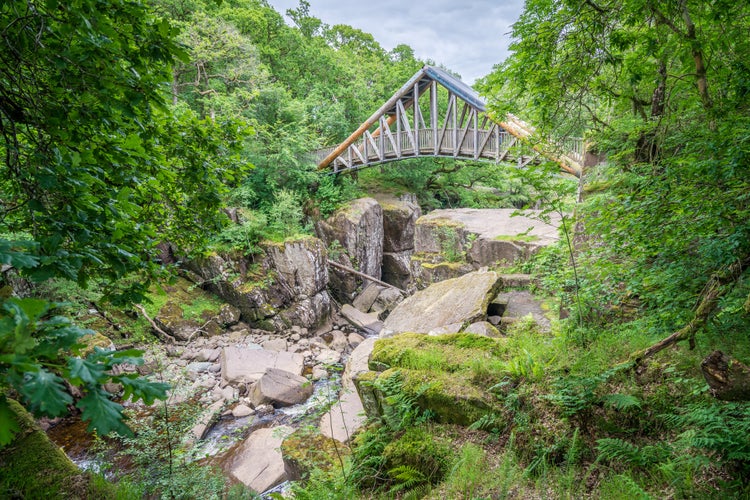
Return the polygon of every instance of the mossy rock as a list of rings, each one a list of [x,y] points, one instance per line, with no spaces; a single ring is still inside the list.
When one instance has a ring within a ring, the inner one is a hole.
[[[448,441],[441,438],[434,433],[423,427],[410,427],[399,438],[386,445],[383,452],[386,468],[391,475],[396,471],[417,471],[424,477],[425,481],[434,484],[440,482],[448,471],[454,453]]]
[[[290,476],[295,479],[306,479],[313,469],[317,469],[328,472],[340,466],[340,461],[350,454],[349,448],[322,434],[304,429],[299,429],[282,441],[281,450],[286,469]]]
[[[409,395],[418,396],[416,401],[422,410],[431,412],[436,422],[466,426],[470,425],[492,410],[493,405],[496,400],[494,396],[475,384],[470,373],[466,372],[452,373],[399,369],[404,379],[404,392]],[[391,370],[384,372],[381,376],[386,377],[392,374]]]
[[[11,410],[15,415],[21,429],[9,446],[0,449],[0,498],[86,499],[91,498],[115,498],[115,486],[100,480],[94,481],[90,474],[82,471],[70,461],[63,451],[53,443],[35,422],[31,415],[16,401],[7,400]]]
[[[422,410],[431,412],[437,422],[468,426],[493,410],[498,403],[497,398],[486,390],[486,377],[494,378],[492,368],[500,365],[507,350],[504,340],[471,334],[461,333],[437,336],[428,336],[420,334],[403,334],[377,341],[369,361],[369,368],[380,372],[374,371],[359,375],[356,383],[367,414],[371,417],[382,415],[384,407],[389,404],[377,388],[377,381],[400,373],[403,379],[403,391],[408,395],[416,397],[416,402]]]
[[[428,369],[435,371],[453,372],[468,369],[478,360],[499,358],[505,354],[507,350],[504,340],[478,335],[465,333],[449,334],[437,336],[427,336],[422,334],[406,333],[391,338],[378,340],[375,344],[369,362],[370,369],[395,368],[420,369]]]

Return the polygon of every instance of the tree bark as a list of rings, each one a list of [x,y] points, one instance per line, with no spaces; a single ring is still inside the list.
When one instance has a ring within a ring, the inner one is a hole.
[[[737,360],[732,358],[721,351],[716,350],[712,353],[701,362],[701,370],[710,388],[711,394],[718,399],[729,401],[746,401],[750,400],[750,368]]]

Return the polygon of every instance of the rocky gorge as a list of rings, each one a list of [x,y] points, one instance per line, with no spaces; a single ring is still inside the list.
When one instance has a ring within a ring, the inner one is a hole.
[[[386,339],[462,335],[499,339],[506,324],[530,313],[541,326],[549,325],[549,308],[529,296],[530,276],[503,273],[502,268],[521,261],[557,238],[556,224],[542,222],[533,211],[511,218],[513,210],[437,210],[423,216],[413,197],[356,199],[316,226],[317,236],[264,244],[262,254],[212,254],[202,259],[183,262],[181,280],[165,287],[167,299],[152,319],[153,327],[172,342],[151,347],[146,354],[146,365],[131,369],[155,374],[172,385],[167,405],[189,404],[201,409],[191,429],[182,436],[180,446],[194,457],[220,466],[228,477],[259,493],[304,473],[304,461],[297,458],[303,449],[347,443],[366,420],[383,412],[384,398],[363,381],[376,379],[393,367],[372,355]],[[215,297],[211,307],[188,314],[184,308],[185,295]],[[471,409],[446,418],[462,422],[476,417],[486,405],[471,403]],[[313,437],[299,430],[313,421],[321,433]],[[439,415],[447,412],[437,402],[433,411]],[[312,444],[310,440],[328,440],[326,444]]]

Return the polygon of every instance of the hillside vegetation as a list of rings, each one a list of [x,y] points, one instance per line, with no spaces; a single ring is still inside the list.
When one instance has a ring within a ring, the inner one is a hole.
[[[512,31],[511,55],[476,85],[497,117],[510,111],[538,127],[534,140],[583,136],[602,163],[587,170],[580,185],[546,162],[520,171],[503,164],[418,158],[339,177],[318,173],[311,151],[342,141],[424,64],[406,44],[386,51],[368,32],[314,18],[306,1],[287,12],[292,25],[263,0],[81,0],[74,2],[9,0],[0,5],[0,385],[0,449],[32,429],[17,410],[16,399],[36,416],[56,417],[76,410],[95,433],[133,435],[123,420],[123,407],[102,385],[120,383],[126,398],[150,404],[165,397],[168,385],[119,371],[117,365],[142,363],[137,346],[157,342],[140,311],[153,311],[163,294],[156,285],[176,275],[176,265],[162,261],[159,244],[168,241],[186,258],[216,251],[259,252],[258,242],[312,233],[313,224],[348,200],[368,192],[416,193],[423,208],[538,208],[566,216],[562,242],[509,271],[532,273],[537,294],[555,298],[566,314],[543,333],[530,322],[517,322],[503,339],[466,340],[462,334],[442,342],[405,336],[375,349],[387,372],[373,382],[389,404],[381,419],[372,419],[345,452],[322,468],[311,464],[306,478],[292,487],[295,498],[746,498],[750,493],[750,279],[750,7],[744,1],[528,0]],[[476,391],[486,413],[471,422],[455,422],[425,408],[434,381]],[[181,483],[215,488],[192,495],[244,496],[196,465],[179,476]],[[90,350],[79,341],[88,326],[108,333],[122,350]],[[706,357],[721,350],[726,370],[706,382]],[[153,495],[175,495],[178,486],[150,485]],[[86,491],[109,488],[100,477]],[[9,478],[0,491],[16,491]]]

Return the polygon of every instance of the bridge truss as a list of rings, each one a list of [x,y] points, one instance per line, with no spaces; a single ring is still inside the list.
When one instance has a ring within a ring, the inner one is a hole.
[[[486,111],[486,104],[472,88],[443,70],[432,66],[424,66],[367,120],[340,145],[316,152],[319,170],[329,167],[336,173],[401,159],[427,156],[474,160],[482,160],[514,162],[521,168],[542,155],[556,161],[564,171],[576,176],[581,175],[585,154],[583,140],[569,139],[558,144],[527,145],[525,140],[534,134],[534,128],[511,114],[501,121],[495,119]],[[447,106],[439,104],[439,88],[447,89]]]

